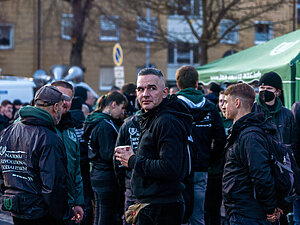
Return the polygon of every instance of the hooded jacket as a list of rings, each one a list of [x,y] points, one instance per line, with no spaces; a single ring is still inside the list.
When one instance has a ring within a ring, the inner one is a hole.
[[[202,92],[193,88],[188,88],[180,91],[176,93],[179,99],[183,101],[186,104],[194,119],[192,131],[193,145],[192,143],[193,155],[193,168],[195,172],[203,171],[207,172],[209,167],[210,163],[214,162],[223,157],[224,157],[224,147],[226,142],[226,138],[222,121],[220,117],[217,109],[215,105],[209,101],[204,97]]]
[[[249,128],[253,128],[267,130],[272,134],[276,134],[276,127],[271,123],[265,120],[263,113],[249,113],[241,118],[234,124],[226,146],[226,159],[223,176],[223,198],[225,207],[228,215],[235,213],[248,217],[261,220],[266,219],[266,214],[272,214],[277,206],[275,187],[274,179],[271,174],[271,168],[269,163],[268,140],[260,133]],[[243,135],[240,133],[245,129],[247,129]]]
[[[146,112],[142,110],[141,119],[141,128],[142,132],[140,138],[137,155],[129,158],[129,168],[134,168],[131,183],[133,192],[139,202],[154,203],[158,203],[177,202],[182,200],[182,192],[185,188],[182,181],[187,174],[189,167],[187,145],[192,123],[192,119],[187,108],[179,101],[175,95],[171,95],[171,99],[165,99],[155,108]]]
[[[66,150],[68,163],[68,185],[69,201],[69,205],[72,207],[80,205],[84,205],[84,201],[83,186],[81,173],[80,166],[80,153],[79,144],[74,127],[71,117],[71,114],[69,113],[63,114],[59,124],[57,125],[58,133],[62,140]]]
[[[7,195],[10,194],[19,198],[19,206],[21,211],[17,213],[12,213],[13,216],[25,219],[37,219],[49,213],[53,217],[61,221],[68,209],[67,174],[67,161],[64,146],[56,131],[53,117],[46,111],[37,107],[27,106],[21,108],[19,112],[20,116],[20,120],[7,128],[2,134],[0,139],[1,153],[0,152],[1,167],[0,180],[2,192]]]
[[[83,138],[88,142],[89,146],[89,157],[91,161],[92,165],[91,178],[91,185],[97,187],[101,187],[105,191],[111,191],[111,188],[117,186],[116,178],[114,172],[113,159],[115,144],[118,134],[119,127],[116,124],[116,123],[111,116],[100,112],[95,111],[95,112],[87,116],[84,127],[84,131]]]
[[[273,108],[274,109],[270,111],[270,109],[265,103],[260,100],[258,94],[256,97],[256,101],[253,106],[252,111],[253,112],[263,112],[265,116],[265,118],[271,117],[272,122],[276,125],[277,129],[277,135],[280,141],[285,144],[292,144],[293,140],[294,128],[294,118],[292,112],[288,109],[283,106],[280,99],[276,98],[275,104]]]

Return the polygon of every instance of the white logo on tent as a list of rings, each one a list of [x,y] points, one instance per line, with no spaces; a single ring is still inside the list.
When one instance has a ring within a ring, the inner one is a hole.
[[[277,55],[282,53],[289,49],[295,45],[300,41],[298,40],[294,42],[284,42],[274,48],[270,53],[271,56]]]

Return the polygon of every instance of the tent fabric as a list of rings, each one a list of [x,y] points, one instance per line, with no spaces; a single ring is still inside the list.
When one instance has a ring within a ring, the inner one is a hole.
[[[199,74],[199,82],[206,84],[213,82],[221,83],[226,82],[237,82],[241,81],[249,83],[259,79],[264,73],[272,71],[276,72],[282,77],[286,105],[290,108],[292,103],[296,100],[300,100],[300,93],[299,95],[300,87],[300,76],[299,72],[300,60],[300,30],[295,31],[290,33],[256,46],[247,49],[229,56],[210,63],[199,67],[197,70]]]

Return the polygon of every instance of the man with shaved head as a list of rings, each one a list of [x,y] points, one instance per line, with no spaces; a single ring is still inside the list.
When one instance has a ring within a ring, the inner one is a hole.
[[[165,84],[162,72],[154,68],[145,68],[139,72],[137,83],[137,97],[142,108],[141,119],[141,134],[136,156],[131,149],[127,151],[122,148],[116,148],[116,158],[122,165],[133,169],[132,179],[131,184],[133,192],[139,203],[145,203],[139,213],[137,219],[137,225],[154,224],[165,224],[180,225],[184,209],[182,193],[184,189],[183,180],[189,169],[187,149],[188,136],[192,125],[192,119],[187,108],[174,96],[167,98],[168,93],[168,89]]]

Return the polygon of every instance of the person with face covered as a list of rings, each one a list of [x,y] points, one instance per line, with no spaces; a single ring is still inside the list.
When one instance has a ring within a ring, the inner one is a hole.
[[[294,118],[292,112],[288,109],[283,106],[282,93],[282,82],[281,78],[277,73],[273,72],[268,72],[261,77],[259,81],[259,93],[256,97],[256,101],[253,106],[252,112],[263,112],[266,118],[271,117],[272,122],[276,125],[277,129],[277,134],[279,141],[285,144],[292,144],[293,137],[294,122]]]
[[[271,121],[276,125],[277,129],[277,135],[280,142],[285,144],[292,145],[294,129],[295,124],[293,115],[291,111],[283,106],[282,86],[282,82],[281,78],[277,73],[273,72],[268,72],[261,77],[259,81],[259,93],[256,97],[256,101],[253,106],[252,112],[263,112],[266,118],[271,117]],[[288,224],[286,216],[282,216],[280,219],[280,225]],[[285,215],[287,214],[290,206],[282,207]]]

